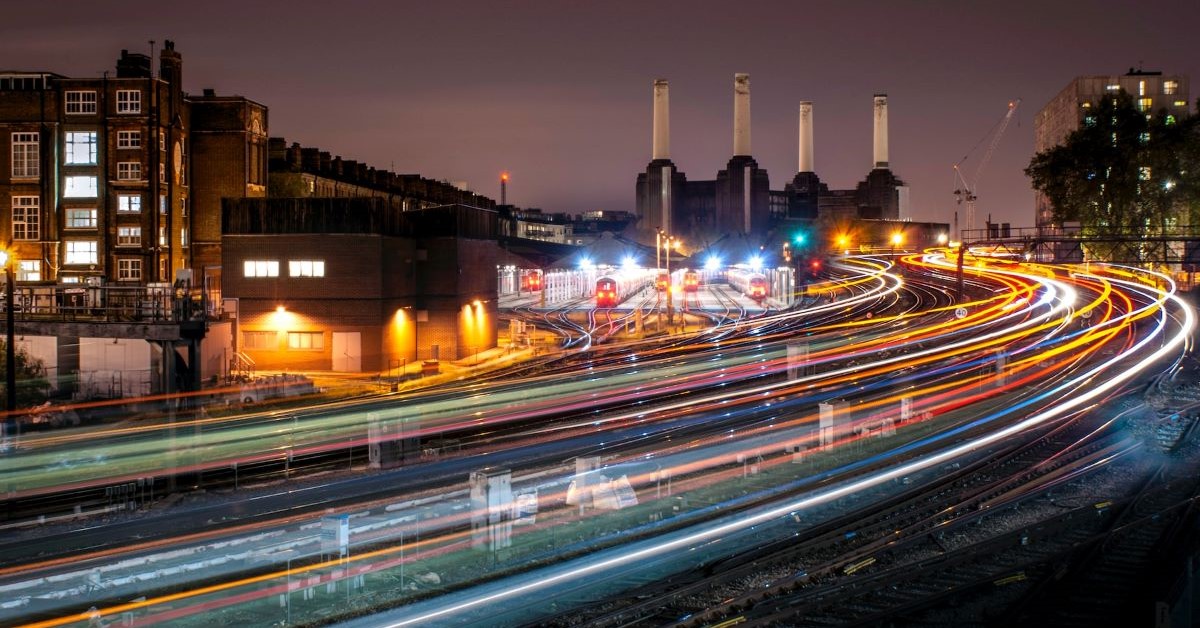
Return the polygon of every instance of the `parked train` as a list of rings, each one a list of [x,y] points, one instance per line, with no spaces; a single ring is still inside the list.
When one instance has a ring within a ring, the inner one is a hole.
[[[652,278],[651,271],[639,270],[624,270],[608,274],[597,279],[595,295],[595,303],[597,308],[610,308],[615,307],[631,296],[644,289],[650,282]]]
[[[729,268],[727,275],[727,280],[730,286],[739,292],[756,301],[761,301],[768,296],[768,285],[764,275],[746,268],[734,266]]]
[[[700,277],[699,273],[693,270],[688,270],[683,275],[683,292],[698,292],[700,281]]]

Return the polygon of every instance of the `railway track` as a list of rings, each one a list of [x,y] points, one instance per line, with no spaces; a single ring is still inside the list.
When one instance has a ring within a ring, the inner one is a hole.
[[[981,577],[948,576],[947,569],[960,563],[979,576],[981,567],[970,559],[970,546],[961,547],[959,559],[951,555],[938,539],[983,517],[1013,508],[1039,494],[1032,490],[996,509],[982,507],[1025,486],[1040,486],[1043,491],[1057,486],[1056,477],[1080,478],[1082,468],[1101,469],[1096,460],[1126,452],[1132,446],[1115,431],[1096,432],[1089,421],[1070,421],[1047,430],[1027,444],[1011,446],[972,463],[945,469],[943,476],[914,491],[897,485],[897,495],[864,509],[850,510],[825,524],[802,531],[796,537],[763,546],[657,588],[642,589],[642,600],[629,606],[608,599],[595,606],[584,620],[577,615],[559,617],[559,625],[627,626],[662,625],[696,626],[730,620],[747,621],[763,616],[768,625],[789,615],[798,607],[811,614],[833,601],[843,620],[847,617],[839,602],[849,596],[838,583],[856,576],[853,587],[864,594],[875,581],[878,589],[889,589],[896,577],[912,578],[913,563],[896,564],[911,546],[924,546],[935,554],[919,566],[935,578],[958,577],[966,582],[981,583]],[[1028,532],[991,539],[996,548],[1029,542]],[[1070,528],[1080,513],[1069,516],[1054,508],[1063,529]],[[880,614],[879,608],[863,603],[863,614]],[[999,571],[1011,570],[1011,564],[1000,563]],[[944,582],[932,590],[945,591]],[[1095,516],[1086,507],[1081,512]]]

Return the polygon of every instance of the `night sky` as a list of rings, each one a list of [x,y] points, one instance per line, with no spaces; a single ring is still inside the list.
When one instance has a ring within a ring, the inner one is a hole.
[[[979,217],[1032,225],[1032,193],[1022,171],[1033,153],[1033,115],[1077,74],[1120,74],[1135,66],[1200,78],[1200,10],[1194,0],[1171,2],[596,2],[256,2],[244,1],[15,3],[5,7],[0,69],[50,71],[82,78],[113,70],[121,48],[149,53],[148,40],[172,39],[183,56],[185,90],[245,95],[270,107],[270,133],[378,167],[460,182],[498,200],[498,173],[510,171],[509,202],[522,206],[575,213],[591,209],[634,210],[634,179],[650,159],[651,83],[657,77],[671,80],[671,158],[692,179],[712,179],[732,153],[732,79],[735,71],[751,74],[753,153],[777,190],[796,173],[797,102],[814,101],[816,171],[832,189],[854,187],[871,163],[871,95],[888,93],[891,169],[909,184],[915,219],[950,222],[954,206],[952,165],[971,151],[965,170],[972,175],[987,145],[973,149],[1003,116],[1011,99],[1023,98],[1018,114],[977,185]]]

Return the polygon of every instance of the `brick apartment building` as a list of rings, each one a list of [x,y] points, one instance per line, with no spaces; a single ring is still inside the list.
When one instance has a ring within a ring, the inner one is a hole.
[[[267,159],[267,107],[239,96],[217,96],[209,89],[197,97],[183,92],[183,58],[168,40],[160,54],[158,74],[154,76],[150,56],[122,51],[113,77],[71,78],[48,72],[0,72],[0,140],[8,144],[0,152],[0,239],[17,255],[17,283],[113,283],[129,285],[174,281],[182,269],[193,269],[193,281],[219,286],[220,197],[265,196]]]

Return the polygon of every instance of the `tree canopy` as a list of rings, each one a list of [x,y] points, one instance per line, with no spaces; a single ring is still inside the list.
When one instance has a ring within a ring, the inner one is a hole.
[[[1195,115],[1177,119],[1164,109],[1151,113],[1139,110],[1130,96],[1123,92],[1104,98],[1085,109],[1080,127],[1069,135],[1064,143],[1035,155],[1025,171],[1035,189],[1044,194],[1052,205],[1056,224],[1077,220],[1088,234],[1141,233],[1171,234],[1186,226],[1197,228],[1200,197],[1200,116]]]

